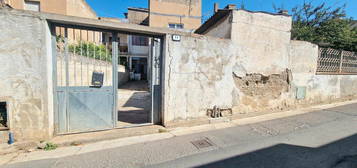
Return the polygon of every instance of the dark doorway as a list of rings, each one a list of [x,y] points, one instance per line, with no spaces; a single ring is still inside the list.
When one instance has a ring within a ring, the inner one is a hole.
[[[8,127],[7,122],[7,116],[8,118],[7,110],[7,106],[6,102],[0,102],[0,129],[6,128]]]

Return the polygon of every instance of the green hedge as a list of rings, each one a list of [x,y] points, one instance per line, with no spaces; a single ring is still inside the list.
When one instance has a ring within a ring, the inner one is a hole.
[[[105,61],[111,61],[112,59],[112,53],[110,49],[106,49],[106,46],[101,44],[100,45],[90,42],[80,41],[82,42],[78,42],[78,44],[73,44],[69,45],[69,52],[76,53],[74,54],[81,55],[87,57]]]

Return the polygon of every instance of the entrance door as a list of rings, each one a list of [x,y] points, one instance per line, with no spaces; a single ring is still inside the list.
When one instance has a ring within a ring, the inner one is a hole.
[[[116,82],[116,76],[113,72],[117,72],[117,67],[112,65],[117,65],[117,57],[113,57],[118,51],[118,47],[117,42],[112,41],[114,34],[110,32],[69,28],[70,27],[61,27],[57,26],[53,31],[53,44],[56,49],[55,53],[55,72],[56,76],[55,81],[56,85],[55,90],[56,98],[56,132],[59,134],[83,132],[109,129],[114,127],[114,110],[116,106],[116,88],[114,87]]]

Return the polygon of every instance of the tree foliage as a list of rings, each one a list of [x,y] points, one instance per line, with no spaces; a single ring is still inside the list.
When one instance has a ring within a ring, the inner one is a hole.
[[[292,35],[292,39],[296,40],[300,40],[312,42],[327,47],[333,48],[353,51],[357,51],[357,29],[352,27],[352,19],[346,17],[345,5],[335,7],[329,6],[325,3],[320,4],[315,6],[312,1],[308,2],[305,2],[301,5],[297,6],[292,9],[293,23]]]

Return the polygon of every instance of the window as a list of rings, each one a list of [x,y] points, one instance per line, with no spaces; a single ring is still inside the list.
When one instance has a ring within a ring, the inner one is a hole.
[[[35,11],[40,12],[40,2],[32,1],[25,1],[24,8],[26,10]]]
[[[132,45],[139,46],[148,46],[148,37],[138,36],[132,36]]]
[[[184,28],[184,24],[169,24],[169,28],[178,29],[183,29]]]

